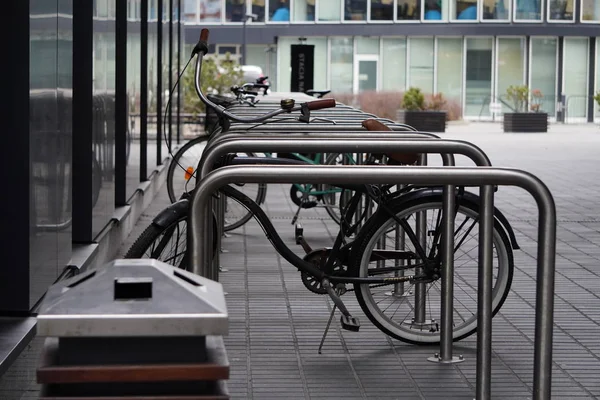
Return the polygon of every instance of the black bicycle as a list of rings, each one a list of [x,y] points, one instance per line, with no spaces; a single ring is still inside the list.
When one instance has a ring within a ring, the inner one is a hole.
[[[353,291],[365,315],[381,330],[392,337],[406,342],[418,344],[434,344],[440,341],[441,281],[443,267],[440,252],[442,209],[442,189],[438,187],[418,187],[410,185],[400,189],[390,185],[337,185],[353,194],[343,209],[340,228],[332,248],[313,250],[305,240],[300,225],[296,230],[296,243],[301,245],[307,254],[301,259],[285,244],[265,213],[255,201],[231,185],[222,188],[219,192],[238,202],[253,215],[278,253],[299,270],[301,279],[306,288],[316,294],[328,294],[342,314],[341,324],[344,329],[357,331],[360,325],[357,319],[352,317],[341,298],[345,293]],[[479,198],[460,187],[456,197],[454,251],[455,278],[453,319],[454,323],[453,340],[459,340],[475,333],[477,326],[477,298]],[[176,203],[147,229],[131,248],[126,257],[135,258],[151,257],[182,268],[188,268],[186,245],[189,199],[185,198]],[[512,249],[518,249],[512,228],[500,211],[496,209],[493,237],[493,283],[492,306],[494,316],[498,312],[509,293],[514,266]],[[398,163],[405,163],[405,156],[394,154],[370,155],[366,163],[376,165],[384,164],[387,158]],[[206,50],[207,31],[203,30],[202,38],[195,49],[197,76]],[[358,207],[364,195],[368,197],[377,205],[374,212],[370,217]],[[236,164],[236,156],[225,158],[223,165]],[[352,217],[362,212],[358,222]],[[207,101],[197,88],[202,101]]]

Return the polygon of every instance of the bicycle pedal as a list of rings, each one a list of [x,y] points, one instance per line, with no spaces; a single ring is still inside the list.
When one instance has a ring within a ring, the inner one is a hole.
[[[360,324],[358,319],[350,316],[341,315],[340,321],[342,328],[349,331],[358,332],[360,328]]]

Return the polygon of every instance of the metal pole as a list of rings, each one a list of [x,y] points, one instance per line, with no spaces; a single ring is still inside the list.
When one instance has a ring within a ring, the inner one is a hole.
[[[493,242],[493,186],[480,186],[481,209],[480,207],[479,247],[478,301],[477,351],[476,390],[476,398],[480,400],[489,399],[491,395],[491,358],[492,328],[491,324],[492,314]]]
[[[465,361],[463,357],[453,357],[452,347],[453,339],[453,298],[454,264],[454,238],[455,216],[456,202],[455,200],[456,190],[455,186],[449,185],[444,187],[443,192],[443,207],[442,232],[441,239],[442,243],[441,250],[442,255],[441,274],[441,322],[440,345],[440,353],[438,357],[433,357],[428,360],[447,364]]]
[[[425,318],[426,304],[425,306],[426,298],[426,287],[424,283],[416,283],[414,291],[414,312],[413,323],[422,325],[426,324]],[[426,211],[423,211],[416,214],[416,231],[415,233],[418,239],[420,245],[427,254],[427,215]],[[419,165],[427,165],[427,159],[425,154],[420,157]],[[422,268],[415,268],[415,274],[418,275],[424,271]],[[428,260],[421,260],[422,264]],[[431,324],[435,323],[435,321],[429,321]]]
[[[536,199],[539,210],[538,245],[538,259],[536,294],[535,340],[534,355],[534,400],[551,399],[552,350],[554,295],[555,254],[556,232],[556,211],[554,201],[546,186],[541,184],[548,194],[538,195]]]
[[[248,17],[247,15],[244,15],[243,24],[243,28],[242,47],[242,55],[240,65],[245,65],[246,57],[246,28]]]

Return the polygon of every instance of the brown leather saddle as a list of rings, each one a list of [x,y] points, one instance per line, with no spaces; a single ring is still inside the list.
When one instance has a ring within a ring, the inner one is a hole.
[[[417,163],[421,154],[413,153],[384,153],[388,158],[388,165],[412,165]],[[369,131],[392,131],[392,129],[380,122],[374,119],[367,119],[362,122],[362,126]]]

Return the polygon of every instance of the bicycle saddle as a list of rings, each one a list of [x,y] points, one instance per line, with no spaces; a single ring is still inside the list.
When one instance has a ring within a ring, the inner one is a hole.
[[[316,94],[316,97],[321,98],[325,95],[331,92],[331,90],[314,90],[310,89],[312,90],[307,90],[306,89],[305,94],[312,96],[315,96]]]
[[[419,159],[419,154],[415,153],[384,153],[389,159],[388,163],[391,165],[411,165],[416,163]],[[367,119],[362,122],[362,126],[369,131],[392,131],[392,129],[387,126],[379,121],[372,119]]]

